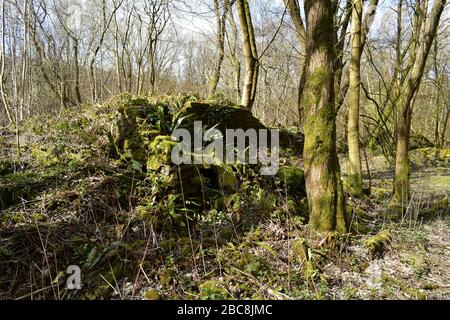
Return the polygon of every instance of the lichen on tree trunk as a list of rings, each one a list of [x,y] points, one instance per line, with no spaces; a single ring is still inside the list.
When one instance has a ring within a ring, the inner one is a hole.
[[[305,116],[304,131],[305,135],[304,162],[310,217],[309,223],[314,228],[320,231],[339,231],[344,233],[347,229],[347,223],[342,183],[340,176],[340,169],[336,151],[336,132],[334,100],[334,77],[333,64],[335,57],[334,49],[335,39],[335,31],[333,23],[333,9],[330,1],[322,0],[318,1],[306,1],[305,6],[307,14],[308,27],[307,34],[308,43],[307,50],[308,55],[307,76],[304,94]]]

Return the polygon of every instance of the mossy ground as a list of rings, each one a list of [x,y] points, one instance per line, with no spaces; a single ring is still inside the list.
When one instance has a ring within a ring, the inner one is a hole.
[[[127,105],[154,105],[181,110],[186,101],[193,101],[193,97],[167,97],[157,101],[126,96],[99,107],[86,106],[81,110],[69,111],[53,122],[43,119],[26,125],[21,132],[22,149],[20,158],[15,158],[14,144],[3,139],[4,147],[12,148],[9,154],[0,148],[1,188],[27,185],[33,191],[3,208],[0,215],[0,298],[46,299],[368,299],[372,298],[429,299],[449,298],[449,262],[445,257],[450,242],[448,204],[443,197],[449,193],[447,181],[448,167],[428,163],[411,173],[415,198],[399,221],[389,221],[384,213],[389,199],[391,179],[385,165],[374,173],[372,195],[348,201],[352,234],[318,234],[307,226],[307,202],[304,196],[303,177],[300,160],[282,152],[280,176],[272,178],[258,176],[256,168],[235,166],[206,170],[197,191],[208,196],[185,197],[164,186],[162,172],[152,170],[128,156],[120,157],[115,148],[111,124],[118,106],[128,99]],[[79,264],[82,274],[82,290],[66,290],[66,267]],[[381,230],[390,230],[390,238],[375,257],[364,244]],[[164,135],[170,126],[162,112],[147,121],[146,128]],[[224,181],[212,181],[221,175]],[[424,185],[430,186],[425,193]]]

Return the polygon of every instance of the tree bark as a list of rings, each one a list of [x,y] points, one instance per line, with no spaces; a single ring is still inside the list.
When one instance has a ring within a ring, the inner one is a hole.
[[[224,5],[223,11],[221,15],[220,9],[219,0],[214,0],[214,9],[216,20],[216,55],[214,67],[209,89],[208,98],[212,100],[215,97],[218,84],[220,80],[222,64],[224,59],[224,48],[226,28],[226,19],[228,12],[228,6]]]
[[[241,98],[241,63],[240,59],[238,55],[238,32],[232,9],[232,2],[228,0],[226,2],[228,9],[229,16],[228,17],[231,29],[230,52],[231,62],[233,66],[234,76],[234,85],[236,92],[236,101],[239,101]]]
[[[326,0],[305,1],[305,10],[307,18],[307,71],[304,97],[305,115],[304,132],[305,136],[304,159],[305,175],[310,217],[309,224],[318,231],[332,231],[347,232],[347,222],[345,208],[345,203],[338,159],[336,149],[336,139],[334,77],[334,70],[336,35],[335,35],[333,7],[330,1]]]
[[[306,32],[303,21],[301,15],[300,8],[297,0],[285,0],[285,4],[288,6],[291,17],[296,31],[299,44],[302,48],[302,52],[305,60],[302,64],[300,68],[301,72],[298,85],[297,95],[297,106],[299,121],[300,124],[302,121],[303,108],[302,107],[302,100],[306,79],[306,63]]]
[[[73,40],[74,59],[75,75],[75,93],[76,99],[79,104],[83,103],[82,102],[80,87],[80,77],[79,56],[79,43],[78,39],[74,37],[72,40]]]
[[[357,197],[361,196],[363,192],[363,187],[362,170],[359,141],[359,123],[360,101],[360,62],[362,51],[361,40],[362,22],[362,0],[353,0],[351,28],[351,53],[349,71],[348,113],[348,133],[349,163],[348,182],[349,192],[353,195]]]
[[[5,11],[6,13],[5,6],[5,0],[2,0],[2,16],[1,27],[2,25],[1,35],[0,68],[0,94],[2,99],[2,103],[6,113],[9,123],[13,123],[13,120],[7,99],[5,87],[4,83],[5,81],[5,75],[4,75],[6,55],[5,34]]]
[[[408,153],[412,108],[412,100],[419,88],[425,65],[433,40],[435,36],[441,15],[447,0],[435,0],[429,17],[426,17],[426,8],[422,12],[419,35],[417,41],[416,51],[412,58],[412,67],[407,79],[403,83],[397,106],[399,113],[397,121],[397,134],[396,161],[394,185],[394,193],[391,202],[394,205],[406,205],[410,198],[410,166]]]
[[[237,0],[237,8],[241,26],[243,49],[245,64],[245,77],[243,90],[242,94],[241,105],[250,109],[251,110],[255,99],[258,75],[259,65],[256,45],[252,20],[248,2],[248,0]]]

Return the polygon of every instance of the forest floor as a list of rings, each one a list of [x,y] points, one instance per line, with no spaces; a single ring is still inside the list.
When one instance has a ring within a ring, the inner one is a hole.
[[[450,299],[450,223],[449,206],[450,184],[450,150],[420,149],[411,151],[412,173],[412,199],[400,215],[393,214],[389,207],[393,174],[391,165],[381,156],[370,156],[372,192],[360,199],[349,198],[347,207],[351,220],[351,234],[317,234],[305,224],[304,215],[294,208],[286,193],[276,191],[271,181],[266,187],[250,170],[245,169],[239,192],[223,197],[227,210],[210,209],[195,220],[187,220],[188,210],[173,205],[177,195],[155,203],[149,190],[158,187],[133,165],[127,168],[99,152],[107,143],[99,138],[98,122],[78,128],[72,124],[86,121],[69,115],[70,122],[50,123],[48,127],[27,129],[30,135],[23,138],[33,157],[14,164],[13,171],[8,160],[0,159],[0,186],[3,202],[14,203],[0,212],[0,299]],[[156,207],[169,209],[167,220],[180,221],[181,227],[159,230],[156,217],[145,211]],[[82,286],[81,290],[69,290],[66,285],[69,265],[80,266]],[[341,166],[345,178],[345,158],[341,158]],[[56,146],[49,154],[50,146]]]
[[[346,293],[357,299],[450,299],[450,222],[448,202],[444,200],[450,196],[450,165],[448,157],[444,151],[439,152],[433,149],[423,148],[411,152],[411,183],[412,199],[405,214],[395,222],[381,221],[387,225],[381,228],[390,228],[392,236],[389,246],[383,256],[376,259],[370,259],[364,258],[364,252],[359,244],[349,247],[351,254],[359,259],[367,261],[364,272],[344,271],[331,265],[331,272],[345,285],[337,289],[337,297],[344,298]],[[394,172],[383,156],[370,158],[369,165],[372,171],[372,194],[369,201],[376,204],[371,211],[375,215],[385,211],[388,204]],[[443,205],[440,211],[436,212],[436,204],[440,201]],[[341,162],[345,173],[345,161]]]

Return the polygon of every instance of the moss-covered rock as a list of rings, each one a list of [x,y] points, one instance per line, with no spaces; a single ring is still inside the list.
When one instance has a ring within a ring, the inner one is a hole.
[[[225,134],[225,129],[241,129],[245,131],[249,129],[254,129],[258,131],[260,129],[270,129],[264,125],[253,115],[249,109],[220,102],[208,102],[189,101],[185,105],[174,117],[174,123],[179,123],[179,128],[183,128],[187,129],[192,133],[194,121],[202,121],[202,125],[207,129],[215,127]],[[303,134],[296,132],[292,132],[285,129],[279,129],[279,141],[280,147],[293,150],[296,154],[300,154],[303,150]],[[270,133],[267,138],[270,146]]]
[[[147,300],[161,300],[161,297],[157,289],[150,289],[144,293],[144,298]]]
[[[257,130],[266,128],[259,120],[254,117],[248,109],[237,106],[233,106],[221,103],[211,103],[191,102],[187,102],[183,109],[174,117],[180,121],[179,127],[184,129],[193,130],[194,121],[202,121],[202,125],[207,128],[215,127],[224,133],[226,129],[243,129],[244,131],[248,129],[253,129]]]
[[[383,230],[376,234],[376,235],[369,238],[364,241],[364,246],[368,249],[371,256],[374,257],[379,257],[383,255],[386,245],[390,244],[391,238],[391,234],[390,230]]]
[[[170,170],[172,164],[171,159],[171,155],[172,149],[176,146],[177,142],[173,141],[170,136],[159,135],[155,137],[153,141],[150,143],[149,148],[147,163],[147,168],[150,170],[157,170],[163,167],[167,167],[168,170]]]

